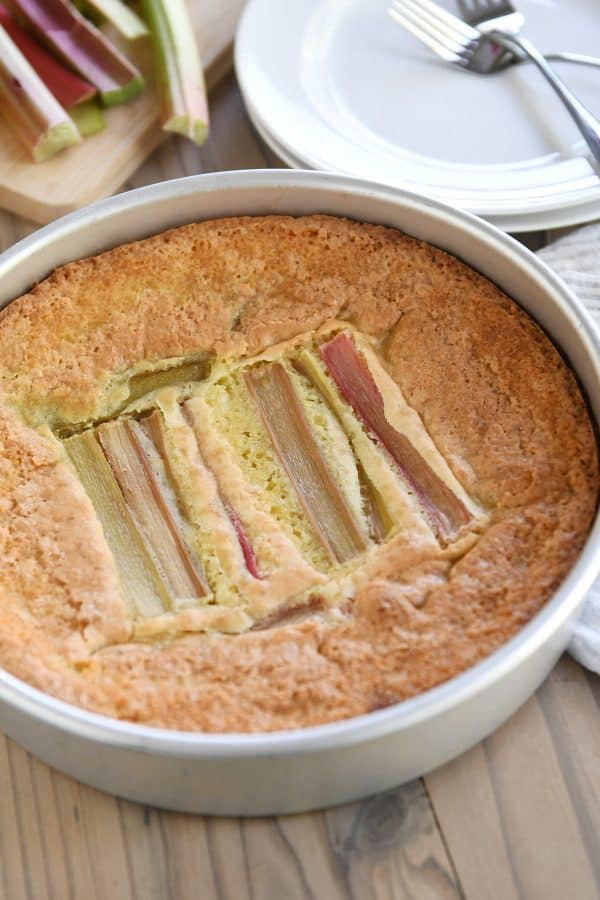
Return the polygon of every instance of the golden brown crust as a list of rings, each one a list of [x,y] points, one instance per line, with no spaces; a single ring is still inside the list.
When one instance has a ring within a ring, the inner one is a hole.
[[[6,400],[0,408],[0,662],[8,671],[65,700],[110,715],[167,727],[213,731],[256,731],[305,726],[363,713],[418,693],[456,674],[499,647],[539,610],[572,566],[588,533],[597,502],[598,468],[595,438],[585,404],[571,371],[537,325],[488,281],[449,255],[390,229],[318,216],[234,219],[194,224],[63,267],[0,313],[0,391]],[[128,375],[162,360],[210,355],[244,356],[321,326],[333,318],[345,320],[361,331],[383,339],[385,365],[464,487],[492,516],[486,532],[459,560],[425,558],[406,571],[381,573],[359,588],[348,611],[333,621],[317,611],[305,619],[235,636],[187,634],[151,643],[129,643],[131,631],[112,558],[91,505],[48,428],[100,418],[126,401]]]

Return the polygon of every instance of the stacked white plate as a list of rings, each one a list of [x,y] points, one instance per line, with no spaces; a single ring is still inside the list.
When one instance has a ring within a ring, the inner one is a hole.
[[[236,70],[249,115],[262,138],[283,161],[292,167],[318,169],[365,178],[427,194],[482,216],[507,231],[527,231],[576,224],[600,217],[600,167],[593,162],[577,129],[547,83],[532,65],[519,65],[493,75],[479,76],[444,63],[387,16],[388,0],[290,0],[286,4],[265,0],[249,0],[240,24],[236,42]],[[600,56],[600,13],[597,0],[518,0],[526,21],[524,31],[543,51],[568,50]],[[600,118],[600,69],[556,62],[557,70],[584,103]],[[451,0],[440,0],[447,9],[457,11]]]

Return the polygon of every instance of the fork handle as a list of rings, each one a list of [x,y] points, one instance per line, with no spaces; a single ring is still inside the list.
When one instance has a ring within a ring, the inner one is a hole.
[[[508,35],[504,33],[498,33],[499,43],[505,46],[515,46],[524,52],[543,74],[556,92],[578,127],[593,155],[596,160],[600,161],[600,122],[575,96],[558,76],[535,46],[522,36]],[[494,38],[495,32],[490,32],[488,36]]]
[[[553,52],[544,54],[546,60],[564,62],[595,67],[600,67],[600,58],[578,53],[564,52]]]

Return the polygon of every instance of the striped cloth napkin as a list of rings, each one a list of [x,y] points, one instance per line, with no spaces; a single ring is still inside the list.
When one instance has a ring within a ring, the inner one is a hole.
[[[539,257],[555,271],[575,293],[591,314],[596,323],[600,328],[600,222],[574,231],[552,243],[538,253]],[[600,674],[600,577],[592,587],[585,602],[580,620],[576,626],[568,650],[579,663]]]

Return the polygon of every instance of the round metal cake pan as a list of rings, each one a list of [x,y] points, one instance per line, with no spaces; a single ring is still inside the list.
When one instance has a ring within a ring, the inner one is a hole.
[[[344,802],[395,786],[437,767],[483,738],[510,716],[537,688],[566,646],[573,621],[600,566],[600,526],[597,520],[583,552],[563,584],[538,615],[501,649],[461,675],[408,701],[359,717],[322,726],[277,733],[208,735],[157,729],[95,715],[55,699],[0,670],[0,729],[43,761],[94,787],[145,803],[190,812],[251,815],[294,812]],[[353,179],[314,172],[252,171],[189,177],[136,190],[96,204],[53,223],[20,242],[0,257],[0,305],[5,305],[60,264],[194,220],[233,215],[329,213],[393,226],[451,252],[496,282],[540,323],[571,363],[587,395],[597,425],[600,421],[600,342],[589,317],[563,283],[528,250],[486,222],[425,197]]]

